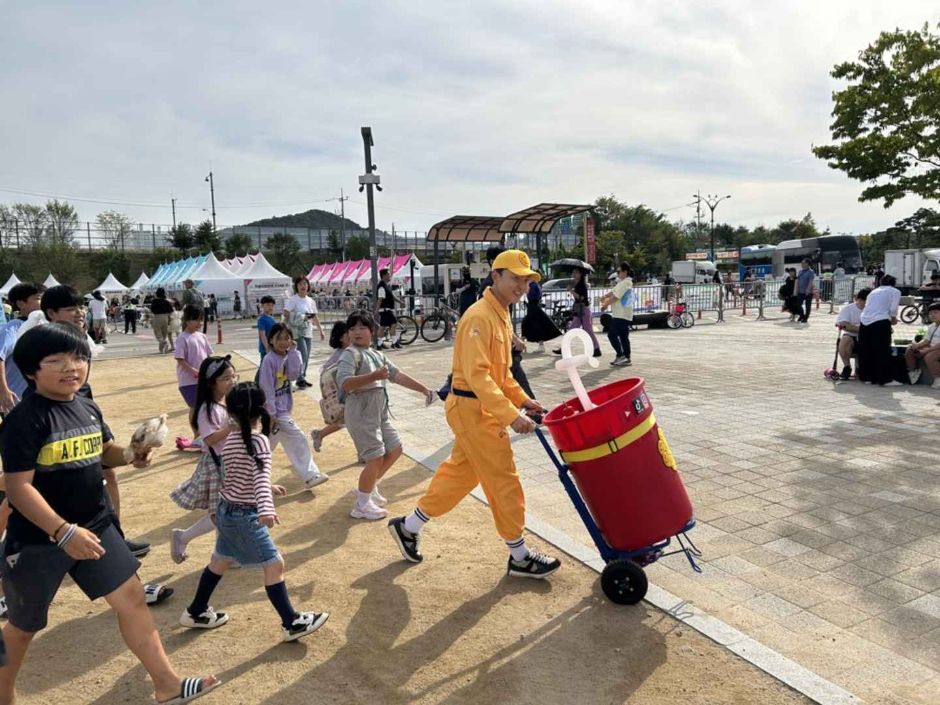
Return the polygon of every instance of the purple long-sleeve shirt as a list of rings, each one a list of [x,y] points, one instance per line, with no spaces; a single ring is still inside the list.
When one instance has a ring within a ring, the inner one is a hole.
[[[302,359],[298,349],[292,349],[285,355],[281,355],[272,350],[265,356],[260,367],[259,380],[259,385],[265,395],[267,412],[275,417],[289,415],[292,410],[293,402],[291,383],[299,377],[302,367]]]

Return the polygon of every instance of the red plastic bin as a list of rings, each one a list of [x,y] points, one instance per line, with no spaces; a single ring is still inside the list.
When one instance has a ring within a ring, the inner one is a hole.
[[[615,550],[634,551],[659,543],[683,531],[693,517],[693,510],[667,442],[657,423],[642,378],[630,378],[589,390],[588,395],[596,408],[585,412],[578,397],[570,399],[551,410],[542,421],[549,431],[606,543]]]

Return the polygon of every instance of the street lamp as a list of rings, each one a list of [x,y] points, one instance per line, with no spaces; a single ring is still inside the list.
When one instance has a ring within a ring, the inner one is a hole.
[[[210,189],[212,212],[213,232],[217,231],[216,230],[216,214],[214,198],[214,188],[213,173],[214,172],[210,171],[208,176],[204,180],[210,184]]]
[[[715,264],[715,245],[714,222],[714,212],[720,202],[726,199],[732,198],[730,194],[720,197],[710,194],[703,198],[697,193],[692,196],[696,199],[695,203],[699,206],[702,202],[709,208],[711,219],[710,248],[710,259]]]

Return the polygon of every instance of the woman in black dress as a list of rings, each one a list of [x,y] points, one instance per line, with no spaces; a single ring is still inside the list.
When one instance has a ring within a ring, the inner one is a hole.
[[[527,310],[521,324],[522,335],[526,341],[539,343],[539,352],[544,351],[544,342],[551,340],[562,335],[561,331],[544,311],[541,304],[542,292],[540,285],[534,281],[530,281],[527,296]]]

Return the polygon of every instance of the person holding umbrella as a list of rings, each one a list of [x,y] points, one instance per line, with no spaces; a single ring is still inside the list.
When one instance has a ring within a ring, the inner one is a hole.
[[[583,328],[590,336],[593,344],[593,357],[601,357],[600,344],[593,330],[593,324],[590,299],[587,287],[587,273],[594,270],[586,263],[576,260],[577,264],[572,265],[571,273],[574,280],[573,289],[569,290],[574,298],[574,304],[572,308],[572,318],[569,323],[568,330]],[[555,348],[552,353],[561,355],[561,348]]]

